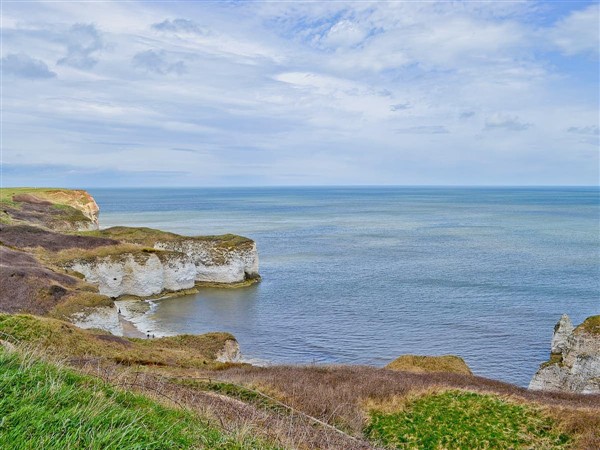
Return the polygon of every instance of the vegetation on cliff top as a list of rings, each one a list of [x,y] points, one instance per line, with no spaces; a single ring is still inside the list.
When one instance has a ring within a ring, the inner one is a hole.
[[[184,241],[189,240],[203,242],[209,242],[219,247],[228,248],[233,248],[254,242],[250,239],[242,236],[232,234],[199,236],[183,236],[173,233],[145,227],[131,227],[118,226],[105,229],[79,233],[85,236],[92,236],[108,238],[152,247],[157,242],[163,242]]]
[[[600,314],[595,316],[591,316],[586,319],[582,324],[575,328],[574,333],[583,332],[596,335],[600,335]]]
[[[506,448],[517,449],[555,449],[568,448],[572,438],[560,431],[555,420],[536,408],[507,401],[497,396],[461,391],[451,390],[441,393],[427,394],[408,401],[401,411],[391,413],[374,410],[370,412],[370,422],[364,431],[368,437],[388,447],[401,448],[428,449],[453,448],[476,449]]]
[[[86,192],[81,190],[74,190],[50,188],[1,188],[0,193],[0,223],[11,224],[30,224],[51,229],[74,229],[82,224],[90,223],[90,218],[84,214],[83,209],[93,201],[92,197]]]
[[[215,361],[219,353],[224,347],[227,340],[236,340],[230,333],[209,333],[201,335],[184,335],[154,339],[150,340],[118,337],[104,332],[89,330],[83,330],[71,324],[59,320],[26,315],[18,315],[0,314],[0,331],[18,342],[32,344],[50,354],[60,356],[88,358],[99,358],[106,361],[129,365],[151,365],[167,367],[195,368],[218,368],[224,365]]]
[[[471,375],[472,373],[468,366],[462,358],[453,355],[433,356],[407,355],[403,355],[398,358],[387,365],[387,369],[420,373],[433,372],[445,372]]]
[[[60,204],[66,204],[63,202],[88,202],[90,197],[85,190],[78,190],[58,188],[35,188],[25,187],[11,188],[3,187],[0,191],[0,202],[7,203],[13,203],[13,197],[18,195],[31,194],[41,199],[51,201],[49,202]]]
[[[74,448],[107,449],[196,449],[200,448],[223,449],[261,449],[272,448],[265,443],[250,438],[240,439],[228,435],[192,412],[165,405],[146,396],[119,389],[96,378],[76,373],[69,369],[4,350],[0,349],[0,424],[0,448],[22,449],[41,448],[46,450]]]

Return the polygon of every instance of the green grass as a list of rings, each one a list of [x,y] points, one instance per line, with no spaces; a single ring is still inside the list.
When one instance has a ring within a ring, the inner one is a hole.
[[[570,437],[560,432],[551,418],[531,406],[526,406],[504,400],[496,396],[460,391],[447,391],[442,393],[426,395],[408,402],[402,412],[386,413],[376,410],[370,412],[370,422],[365,431],[366,436],[372,440],[392,448],[413,449],[544,449],[557,449],[566,448],[571,441]]]
[[[587,318],[584,322],[575,329],[575,332],[586,332],[592,334],[600,335],[600,314],[595,316],[591,316]]]
[[[120,390],[97,379],[78,374],[68,369],[0,350],[0,448],[57,450],[70,449],[194,449],[198,448],[217,449],[265,449],[269,447],[263,443],[252,440],[239,441],[207,423],[191,412],[165,406],[145,396]]]
[[[126,365],[134,365],[189,368],[218,369],[228,364],[215,361],[219,352],[224,346],[226,341],[236,339],[229,333],[208,333],[200,335],[183,335],[153,339],[124,338],[118,342],[103,339],[92,332],[80,329],[71,324],[59,320],[28,315],[20,315],[0,314],[0,332],[5,333],[19,342],[43,349],[46,353],[62,357],[96,357]]]
[[[31,188],[24,187],[20,188],[0,188],[0,202],[9,204],[10,205],[14,205],[17,203],[12,200],[13,195],[32,193],[30,194],[39,194],[44,193],[50,190],[49,188]]]
[[[60,220],[65,220],[71,223],[80,222],[88,222],[89,218],[85,216],[81,210],[77,209],[72,206],[63,204],[54,203],[51,207],[55,210],[61,211]]]
[[[126,242],[149,246],[153,246],[156,242],[161,241],[165,242],[174,241],[190,240],[210,242],[219,247],[228,249],[243,245],[252,244],[253,240],[233,234],[201,236],[182,236],[172,233],[145,227],[131,227],[117,226],[106,229],[77,233],[84,236],[92,236],[109,238],[121,241]]]
[[[183,379],[174,381],[177,383],[186,386],[192,387],[199,390],[214,392],[220,394],[239,400],[245,403],[250,403],[258,407],[278,412],[284,414],[289,414],[289,409],[283,406],[279,403],[273,401],[264,395],[260,395],[256,390],[239,385],[222,381],[208,380]]]
[[[51,208],[60,213],[55,216],[48,217],[48,225],[62,221],[73,224],[89,222],[89,220],[81,210],[76,207],[77,202],[86,202],[86,196],[80,191],[67,189],[53,188],[24,188],[4,188],[0,189],[0,207],[2,205],[17,209],[21,209],[22,203],[13,201],[13,196],[21,194],[30,194],[40,199],[48,201],[52,203]],[[14,222],[10,216],[2,211],[0,214],[0,222],[10,224]]]

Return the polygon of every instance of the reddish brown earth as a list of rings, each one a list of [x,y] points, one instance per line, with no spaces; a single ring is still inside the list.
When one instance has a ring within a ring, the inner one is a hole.
[[[71,288],[78,285],[79,279],[53,271],[39,263],[32,255],[5,247],[0,245],[0,311],[10,313],[26,312],[41,315],[46,314],[66,296]]]
[[[74,248],[89,249],[118,244],[118,241],[111,239],[98,237],[70,235],[45,230],[34,226],[24,225],[6,225],[0,224],[0,242],[5,245],[12,247],[21,248],[41,247],[47,250],[53,251],[57,251]]]

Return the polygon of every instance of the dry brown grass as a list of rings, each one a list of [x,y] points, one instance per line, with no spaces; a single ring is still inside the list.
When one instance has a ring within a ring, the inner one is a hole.
[[[586,319],[583,323],[576,327],[575,331],[576,333],[585,332],[591,334],[600,335],[600,314],[595,316],[591,316]]]
[[[548,410],[570,432],[576,435],[578,448],[588,448],[600,438],[600,430],[597,426],[600,413],[600,395],[579,395],[532,391],[505,383],[474,376],[446,373],[432,373],[420,374],[357,366],[307,367],[282,366],[263,368],[233,368],[219,374],[219,379],[232,381],[251,386],[268,386],[279,394],[277,398],[306,413],[322,419],[351,433],[358,434],[365,424],[365,404],[382,404],[391,401],[400,407],[408,396],[434,390],[458,389],[499,395],[510,399],[540,406]]]
[[[433,356],[409,355],[402,355],[387,365],[386,369],[420,373],[439,372],[447,372],[471,375],[472,373],[468,366],[462,358],[453,355]]]

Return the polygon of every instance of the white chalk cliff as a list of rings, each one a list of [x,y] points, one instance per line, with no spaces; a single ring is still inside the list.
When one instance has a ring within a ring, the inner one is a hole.
[[[158,294],[164,291],[177,291],[191,288],[195,285],[196,269],[190,258],[184,254],[176,252],[141,252],[137,253],[125,253],[96,258],[92,260],[75,260],[69,264],[68,268],[84,275],[86,281],[97,286],[101,294],[115,298],[124,295],[131,295],[146,297]]]
[[[193,288],[196,282],[208,282],[229,284],[242,282],[248,279],[258,278],[258,256],[255,243],[250,241],[240,246],[224,247],[219,240],[183,238],[177,241],[156,242],[154,251],[144,250],[120,253],[89,259],[76,259],[65,264],[66,268],[82,274],[86,281],[98,287],[100,294],[115,298],[125,295],[147,297],[166,292],[178,291]]]
[[[594,316],[590,317],[577,327],[573,326],[569,318],[565,313],[556,325],[551,345],[551,356],[549,361],[542,364],[530,383],[529,388],[533,390],[541,390],[571,392],[576,393],[600,393],[600,316]]]
[[[218,241],[212,240],[200,240],[192,238],[184,239],[173,241],[158,242],[154,245],[155,249],[175,251],[185,254],[195,266],[196,270],[195,278],[197,281],[223,283],[234,283],[241,282],[249,278],[258,278],[259,261],[255,243],[234,248],[222,247]]]

